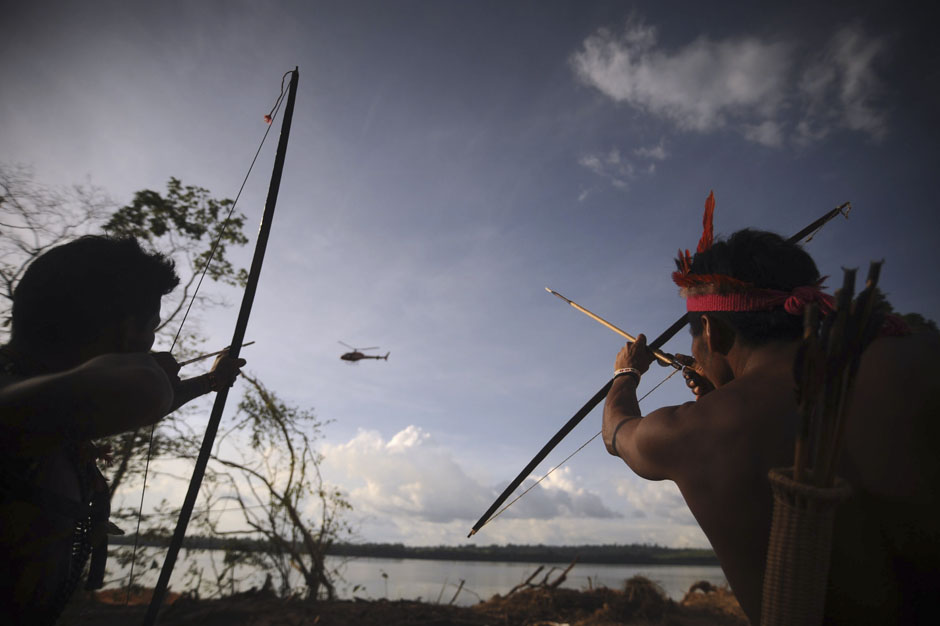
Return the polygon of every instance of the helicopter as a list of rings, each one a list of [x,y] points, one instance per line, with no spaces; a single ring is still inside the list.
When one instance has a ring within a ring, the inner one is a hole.
[[[371,355],[366,355],[362,352],[366,350],[378,349],[378,347],[356,348],[339,340],[339,343],[353,350],[340,356],[341,359],[352,363],[364,359],[388,360],[390,352],[387,352],[385,356]]]

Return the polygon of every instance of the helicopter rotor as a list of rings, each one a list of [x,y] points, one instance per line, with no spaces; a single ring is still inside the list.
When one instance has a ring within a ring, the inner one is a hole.
[[[358,348],[352,346],[342,341],[338,341],[338,344],[339,343],[354,351],[363,351],[368,350],[377,349],[379,348],[378,346],[374,347]]]

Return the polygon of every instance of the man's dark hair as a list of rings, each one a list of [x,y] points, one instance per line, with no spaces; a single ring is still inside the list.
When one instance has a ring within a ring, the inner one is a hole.
[[[775,233],[745,229],[732,234],[727,240],[716,241],[709,249],[694,256],[690,274],[719,274],[731,276],[760,288],[789,292],[797,287],[815,285],[820,277],[815,262],[799,245],[787,241]],[[742,342],[748,345],[757,346],[771,341],[796,339],[801,336],[803,323],[802,316],[789,314],[781,308],[777,310],[762,312],[718,312],[712,314],[729,324],[738,334]],[[689,312],[688,317],[692,334],[696,336],[702,332],[701,312]]]
[[[12,324],[12,338],[38,346],[56,346],[67,349],[96,341],[105,331],[129,317],[135,317],[141,323],[150,316],[162,297],[171,291],[179,282],[172,260],[159,253],[145,251],[134,237],[85,236],[52,249],[35,259],[27,269],[13,293]]]

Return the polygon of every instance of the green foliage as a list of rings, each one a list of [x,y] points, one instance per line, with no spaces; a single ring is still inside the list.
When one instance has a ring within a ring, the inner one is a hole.
[[[234,213],[225,221],[234,203],[229,199],[216,200],[206,188],[188,185],[184,186],[178,178],[170,177],[165,196],[148,189],[136,192],[131,203],[117,210],[103,226],[105,232],[114,235],[132,236],[154,245],[163,252],[174,256],[181,252],[186,253],[194,269],[204,268],[209,259],[214,242],[219,241],[216,253],[206,274],[215,281],[244,287],[248,273],[243,269],[236,270],[226,256],[228,245],[242,246],[248,241],[243,232],[246,217],[240,213]]]

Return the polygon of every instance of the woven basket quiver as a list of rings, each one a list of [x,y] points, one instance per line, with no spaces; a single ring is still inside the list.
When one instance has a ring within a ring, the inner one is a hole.
[[[836,507],[851,495],[851,488],[843,481],[837,478],[833,487],[825,488],[795,482],[792,478],[792,468],[778,468],[770,471],[769,477],[774,498],[774,506],[763,586],[761,626],[814,626],[822,624],[829,569],[833,525]]]

